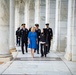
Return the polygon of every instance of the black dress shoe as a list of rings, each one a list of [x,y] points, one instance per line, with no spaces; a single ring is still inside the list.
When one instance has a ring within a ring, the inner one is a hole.
[[[42,58],[44,55],[41,55]]]
[[[24,54],[26,53],[21,53]]]
[[[39,54],[39,52],[36,53]]]
[[[46,58],[46,55],[45,56]]]
[[[35,54],[36,50],[34,50],[34,52]]]
[[[25,52],[28,53],[28,51]]]

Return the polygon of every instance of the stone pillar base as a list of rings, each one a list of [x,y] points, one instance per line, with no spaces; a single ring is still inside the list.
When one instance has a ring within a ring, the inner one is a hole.
[[[10,54],[12,54],[12,52],[16,52],[16,48],[12,48],[14,49],[10,49]]]
[[[64,58],[70,61],[72,60],[72,53],[66,53],[64,56]]]
[[[0,62],[4,62],[11,61],[13,59],[12,55],[0,55]]]

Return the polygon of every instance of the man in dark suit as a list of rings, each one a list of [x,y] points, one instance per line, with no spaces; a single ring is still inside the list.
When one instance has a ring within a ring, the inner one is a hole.
[[[46,36],[48,45],[48,49],[47,53],[51,52],[50,51],[51,41],[53,38],[53,33],[52,28],[49,27],[49,23],[46,23],[46,29],[45,27],[46,31]]]
[[[16,31],[16,45],[19,45],[20,47],[20,26]]]
[[[29,29],[25,28],[26,24],[22,24],[22,29],[20,31],[21,43],[22,54],[24,54],[24,46],[25,44],[26,54],[28,52],[27,48],[28,44],[28,30]]]
[[[41,31],[39,28],[39,24],[35,24],[36,28],[36,30],[38,41],[37,52],[38,55],[39,53],[39,44]]]

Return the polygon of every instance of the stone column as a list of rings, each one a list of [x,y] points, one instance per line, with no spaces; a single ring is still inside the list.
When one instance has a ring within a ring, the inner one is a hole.
[[[56,0],[56,10],[55,23],[55,33],[53,41],[54,41],[53,47],[53,51],[57,51],[57,47],[58,39],[58,32],[60,21],[60,12],[61,4],[61,0]]]
[[[15,36],[14,38],[15,34],[14,36],[15,28],[15,1],[14,0],[10,0],[10,7],[9,5],[10,9],[10,13],[9,18],[10,16],[9,21],[9,26],[10,24],[9,29],[9,49],[11,49],[15,48]]]
[[[50,21],[50,0],[46,0],[46,18],[45,23],[49,23]]]
[[[35,0],[35,24],[40,24],[40,0]]]
[[[4,61],[11,60],[9,59],[10,58],[12,57],[10,57],[9,56],[10,56],[9,45],[9,0],[0,0],[0,61]],[[9,57],[7,58],[5,57]]]
[[[15,32],[19,26],[20,28],[19,19],[19,1],[16,1],[15,6]]]
[[[76,0],[73,0],[73,11],[72,24],[72,61],[76,61],[76,15],[75,17],[76,13]]]
[[[14,34],[15,40],[15,47],[16,45],[16,31],[19,26],[20,28],[19,19],[19,1],[16,0],[15,3],[15,30]]]
[[[24,24],[24,4],[26,4],[22,1],[24,0],[21,1],[23,2],[19,1],[19,21],[20,27],[23,22]]]
[[[29,0],[29,18],[30,16],[29,21],[29,25],[30,27],[35,25],[34,24],[35,19],[34,21],[35,17],[35,0]]]
[[[24,8],[24,23],[25,23],[27,28],[29,28],[29,0],[26,0]]]
[[[70,0],[68,1],[68,22],[67,22],[67,46],[65,51],[66,51],[65,56],[64,56],[67,60],[72,60],[72,59],[74,55],[73,54],[76,54],[75,49],[76,49],[76,44],[75,44],[76,42],[74,42],[75,40],[74,38],[75,36],[74,36],[74,10],[75,10],[74,4],[75,5],[75,0]],[[76,55],[75,56],[76,57]],[[73,52],[73,53],[72,53]],[[75,53],[74,53],[75,52]],[[76,60],[76,59],[75,59]]]

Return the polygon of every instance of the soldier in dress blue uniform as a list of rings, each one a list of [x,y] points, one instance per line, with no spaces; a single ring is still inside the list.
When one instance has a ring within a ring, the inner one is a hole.
[[[22,24],[22,29],[20,31],[21,43],[22,54],[24,54],[24,46],[25,44],[26,54],[28,52],[27,48],[28,44],[28,29],[26,28],[25,27],[26,24]]]
[[[47,53],[51,52],[50,51],[51,41],[53,38],[53,33],[52,28],[49,27],[49,23],[44,24],[46,25],[46,29],[45,27],[46,31],[47,41],[48,45],[48,49]]]
[[[39,44],[41,31],[39,28],[39,24],[35,24],[36,28],[36,30],[38,41],[37,52],[38,55],[39,53]]]

